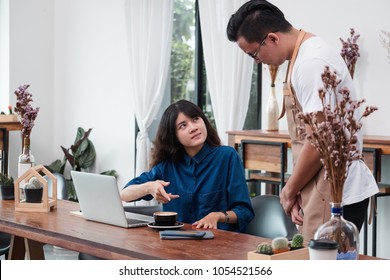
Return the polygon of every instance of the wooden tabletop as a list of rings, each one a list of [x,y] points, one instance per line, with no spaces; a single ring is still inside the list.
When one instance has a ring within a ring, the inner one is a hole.
[[[22,126],[20,122],[18,121],[10,121],[4,122],[6,121],[0,121],[0,128],[4,128],[9,131],[20,130],[22,129]]]
[[[247,260],[247,253],[256,249],[258,244],[266,239],[250,235],[218,230],[212,230],[216,238],[208,240],[160,240],[158,231],[148,227],[144,227],[127,229],[94,222],[72,215],[70,211],[79,210],[78,204],[73,202],[61,200],[58,201],[58,208],[46,213],[14,212],[14,201],[7,201],[1,200],[0,217],[0,230],[14,235],[45,244],[49,244],[89,254],[108,259],[131,259],[196,260],[221,260],[225,259],[236,260]],[[191,225],[186,224],[183,229],[191,229]],[[361,259],[376,259],[370,257],[362,256]]]
[[[14,212],[14,201],[1,201],[0,218],[0,230],[25,238],[62,247],[68,249],[86,253],[109,259],[179,259],[183,260],[194,259],[247,259],[247,252],[255,250],[258,244],[266,239],[249,235],[217,230],[212,230],[216,238],[209,240],[160,240],[158,231],[148,227],[144,227],[127,229],[89,221],[79,217],[71,215],[70,211],[79,209],[78,204],[73,202],[58,200],[58,208],[47,213]],[[191,229],[191,225],[185,225],[184,229]]]

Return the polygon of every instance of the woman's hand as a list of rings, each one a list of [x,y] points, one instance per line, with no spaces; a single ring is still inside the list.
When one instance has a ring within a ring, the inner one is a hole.
[[[200,220],[197,221],[192,224],[194,227],[195,225],[197,229],[201,228],[208,229],[217,229],[217,224],[219,220],[223,214],[220,212],[212,212]]]
[[[171,195],[173,194],[165,192],[165,187],[169,185],[171,183],[160,180],[157,180],[152,182],[148,182],[148,191],[154,198],[157,201],[164,204],[167,203],[173,199],[175,199],[179,197],[179,195]]]

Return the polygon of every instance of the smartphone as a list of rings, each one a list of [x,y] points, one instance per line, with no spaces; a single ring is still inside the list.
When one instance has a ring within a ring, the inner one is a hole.
[[[206,234],[206,232],[204,231],[190,231],[172,230],[163,230],[165,231],[160,231],[160,238],[163,239],[202,239]]]

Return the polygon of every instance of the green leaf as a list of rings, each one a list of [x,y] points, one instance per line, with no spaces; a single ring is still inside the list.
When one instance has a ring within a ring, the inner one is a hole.
[[[60,161],[62,160],[57,159],[49,165],[45,166],[51,173],[59,173],[63,175],[63,166],[64,166],[66,162]]]
[[[117,172],[114,170],[109,170],[99,173],[102,175],[115,176],[113,177],[117,178]]]
[[[76,159],[76,161],[80,168],[85,169],[89,168],[90,167],[95,163],[96,157],[96,152],[93,143],[89,140],[88,139],[89,144],[86,150],[85,149],[81,155],[80,153]]]

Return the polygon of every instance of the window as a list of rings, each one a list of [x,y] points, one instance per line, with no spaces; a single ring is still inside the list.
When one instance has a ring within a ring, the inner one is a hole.
[[[196,0],[174,0],[174,17],[172,43],[171,62],[171,76],[170,80],[171,98],[171,103],[181,99],[187,99],[199,105],[203,110],[208,118],[214,123],[213,111],[207,84],[207,80],[203,55],[201,32],[199,21],[198,4]],[[251,95],[247,114],[244,129],[256,129],[261,127],[261,84],[260,80],[261,74],[261,65],[255,68],[252,80]]]

